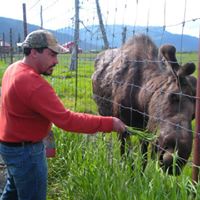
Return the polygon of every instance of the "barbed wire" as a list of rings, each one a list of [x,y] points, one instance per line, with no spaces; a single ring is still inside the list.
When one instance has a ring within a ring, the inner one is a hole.
[[[39,4],[41,0],[37,0],[33,5],[28,8],[28,11],[30,11],[38,5],[38,2]]]
[[[161,35],[160,39],[161,43],[163,39],[166,32],[167,28],[173,27],[177,27],[181,25],[181,31],[182,35],[181,42],[181,50],[182,48],[183,39],[183,35],[185,28],[185,24],[196,21],[200,20],[200,18],[193,18],[186,20],[186,14],[187,0],[185,0],[184,12],[183,21],[174,24],[166,25],[166,8],[167,2],[165,0],[163,10],[164,10],[163,15],[163,22]],[[125,109],[130,109],[131,112],[135,112],[144,116],[144,117],[150,118],[163,123],[167,123],[177,129],[177,127],[194,135],[195,131],[192,130],[185,127],[162,118],[161,116],[154,116],[149,114],[145,112],[142,112],[137,109],[131,108],[123,105],[117,105]],[[117,1],[115,6],[113,5],[114,14],[112,15],[113,21],[113,26],[107,34],[112,36],[111,44],[113,44],[117,34],[118,36],[122,32],[117,32],[115,28],[117,24],[117,18],[118,12]],[[91,8],[87,7],[84,11],[84,4],[82,0],[80,12],[85,11],[86,13],[93,12],[93,25],[98,19],[95,10],[95,3],[87,1],[91,5]],[[86,31],[90,33],[92,38],[99,29],[92,31],[87,27],[88,21],[92,19],[86,19],[88,20],[81,19],[80,22],[86,30]],[[151,10],[149,6],[146,21],[146,28],[144,25],[144,29],[147,34],[149,33],[151,26],[151,22],[150,20]],[[146,93],[150,93],[154,92],[153,90],[137,85],[131,83],[127,83],[127,86],[145,90]],[[126,26],[125,18],[128,7],[128,1],[124,2],[124,6],[122,20],[122,25]],[[136,3],[136,13],[135,20],[133,24],[134,27],[132,31],[134,34],[136,31],[136,27],[138,16],[139,11],[138,0]],[[104,11],[103,16],[105,26],[109,24],[108,22],[110,17],[110,10],[107,10],[106,15]],[[128,61],[130,62],[145,63],[158,63],[161,61],[141,60],[133,60]],[[196,97],[185,94],[181,91],[178,93],[173,93],[182,96],[192,99],[195,101],[199,100]],[[48,6],[44,7],[45,12],[46,11],[55,5],[58,1],[51,2]],[[167,91],[163,91],[160,88],[161,95],[169,94],[172,93]],[[192,166],[196,166],[192,161],[188,161],[180,158]],[[108,147],[110,152],[112,148],[112,138],[110,138],[108,143],[111,143],[111,146]],[[163,151],[167,152],[167,150],[163,148],[158,145],[154,144]],[[51,15],[51,22],[52,24],[55,18]],[[109,99],[105,99],[102,97],[98,96],[98,98],[102,98],[106,101],[110,101]],[[162,106],[160,101],[158,103],[158,108]],[[123,84],[123,82],[115,82],[115,84]],[[113,157],[112,153],[108,154]],[[99,36],[101,36],[101,34],[99,31]],[[71,8],[72,11],[75,8]],[[135,116],[130,116],[131,118]],[[197,136],[195,134],[194,138]],[[196,62],[199,60],[195,60]],[[116,102],[113,103],[117,104]],[[56,22],[56,16],[55,19]],[[181,110],[178,111],[181,112]],[[109,102],[112,103],[114,102]],[[179,108],[180,110],[180,105]]]
[[[55,25],[62,20],[62,24],[68,24],[70,28],[74,28],[74,24],[72,19],[75,15],[71,13],[73,13],[75,9],[73,3],[71,7],[68,7],[67,0],[65,5],[62,1],[56,0],[46,1],[40,0],[36,0],[35,2],[29,5],[27,10],[28,20],[33,18],[37,18],[40,14],[40,6],[43,6],[44,15],[45,19],[44,23],[52,25]],[[96,8],[95,1],[89,0],[86,3],[91,5],[91,7],[84,7],[84,0],[82,0],[80,4],[81,8],[80,13],[84,17],[79,20],[81,24],[86,30],[90,35],[91,41],[94,40],[97,45],[97,40],[101,40],[101,33],[99,28],[90,30],[88,27],[89,25],[93,27],[98,25],[98,17],[96,13]],[[187,24],[200,21],[200,17],[186,19],[187,6],[190,2],[186,0],[184,2],[184,14],[183,19],[179,22],[172,24],[167,24],[167,14],[166,10],[167,2],[168,1],[164,0],[163,7],[163,24],[160,26],[162,29],[160,36],[160,43],[162,43],[163,37],[166,32],[167,28],[175,27],[175,28],[180,26],[182,38]],[[110,19],[112,18],[113,26],[107,33],[107,34],[112,36],[112,41],[109,42],[113,43],[117,39],[116,35],[122,34],[122,32],[117,31],[116,27],[118,24],[118,15],[120,14],[118,5],[117,1],[110,7],[101,7],[104,12],[102,12],[104,22],[106,27],[110,23]],[[153,118],[153,119],[161,122],[166,123],[174,127],[178,127],[192,134],[196,132],[186,128],[180,125],[161,118],[160,116],[153,116],[135,109],[123,106],[124,105],[117,105],[127,109],[129,109],[148,118]],[[133,13],[131,13],[135,16],[132,21],[133,30],[127,29],[127,34],[131,32],[133,36],[133,34],[137,32],[136,28],[139,23],[139,13],[144,12],[140,9],[139,5],[140,1],[136,1],[136,6]],[[129,6],[129,2],[127,1],[123,1],[122,8],[122,15],[121,20],[123,26],[128,26],[126,22],[126,18],[132,18],[128,14]],[[149,6],[147,16],[145,19],[147,24],[144,27],[144,31],[148,34],[150,31],[152,24],[150,16],[151,16],[152,12]],[[150,93],[154,92],[153,90],[137,85],[131,83],[127,83],[128,86],[133,87],[140,89],[144,89],[146,93],[150,92]],[[161,61],[139,60],[135,60],[133,59],[128,62],[147,63],[157,63]],[[57,9],[57,6],[65,7],[65,10],[60,11],[59,15],[55,15],[53,11],[56,6]],[[198,98],[180,92],[175,94],[184,96],[185,97],[193,99],[195,101],[199,100]],[[165,94],[169,94],[170,92],[160,90],[161,93]],[[106,101],[110,101],[112,103],[109,99],[105,99],[102,97],[98,96],[98,98],[102,98]],[[81,57],[80,60],[87,60],[88,58]],[[123,82],[114,82],[117,84],[123,84]],[[161,102],[158,102],[158,109],[161,105]],[[48,11],[53,14],[47,16]],[[193,166],[197,166],[192,163],[193,162],[188,162]],[[89,38],[81,38],[83,41]],[[90,81],[90,77],[84,77]],[[198,59],[191,61],[198,62]],[[92,17],[90,17],[89,13],[92,13]],[[181,46],[183,43],[183,38],[181,41]],[[199,136],[197,134],[194,138]],[[98,36],[95,35],[99,32]],[[69,23],[70,20],[73,23]],[[180,54],[183,56],[185,54]],[[62,74],[62,72],[59,73]],[[56,77],[59,78],[59,76]]]

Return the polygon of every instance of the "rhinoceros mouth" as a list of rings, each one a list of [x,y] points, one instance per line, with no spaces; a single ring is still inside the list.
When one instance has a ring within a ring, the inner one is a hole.
[[[181,158],[176,155],[175,154],[177,153],[172,153],[168,151],[164,150],[166,151],[162,150],[160,154],[159,161],[161,167],[164,172],[170,175],[174,175],[177,176],[181,174],[183,166],[185,165],[185,160]]]

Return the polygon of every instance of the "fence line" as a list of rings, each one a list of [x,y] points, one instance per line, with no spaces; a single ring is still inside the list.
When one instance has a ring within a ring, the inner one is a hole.
[[[153,4],[148,7],[141,7],[141,1],[136,1],[135,5],[129,0],[124,1],[116,0],[111,6],[111,7],[103,5],[103,0],[99,2],[101,7],[102,15],[107,34],[109,39],[110,48],[119,47],[127,39],[131,36],[139,32],[143,32],[151,36],[155,26],[151,20],[152,14],[154,11],[153,7],[157,7],[158,1],[149,1]],[[26,4],[27,6],[27,22],[31,23],[34,18],[37,19],[36,25],[40,26],[40,6],[43,5],[43,10],[44,28],[53,29],[58,37],[60,33],[59,41],[68,42],[69,37],[63,34],[68,34],[72,36],[70,39],[73,40],[73,37],[75,25],[75,6],[72,1],[68,1],[56,0],[48,1],[38,0],[34,2],[28,0]],[[82,0],[80,3],[80,28],[84,30],[80,36],[78,43],[86,50],[86,44],[87,42],[89,47],[86,51],[89,55],[93,51],[100,52],[103,48],[102,35],[99,27],[95,1],[89,0]],[[164,42],[169,30],[173,29],[177,29],[181,36],[180,42],[178,43],[180,46],[180,56],[181,54],[180,63],[184,58],[184,53],[183,44],[187,43],[183,33],[188,32],[188,27],[195,25],[200,23],[200,17],[187,17],[187,12],[190,8],[192,4],[196,5],[194,2],[185,0],[182,9],[184,14],[182,18],[178,18],[179,21],[175,20],[174,23],[167,23],[168,16],[174,12],[168,13],[172,7],[168,7],[169,1],[166,0],[162,1],[159,0],[163,6],[161,8],[163,15],[160,17],[159,13],[157,17],[162,19],[163,23],[159,25],[158,45],[160,45]],[[185,129],[184,127],[162,119],[157,116],[151,116],[146,113],[142,113],[137,110],[133,110],[136,112],[163,122],[169,123],[173,126]],[[61,76],[66,73],[61,71],[58,76],[54,76],[54,82],[63,77]],[[55,10],[59,8],[60,4],[64,9],[60,10],[60,15],[54,15]],[[93,60],[93,58],[84,56],[86,57],[77,58],[83,61]],[[144,16],[144,20],[142,23],[142,27],[140,27],[140,18],[141,12]],[[199,58],[196,59],[190,60],[198,64]],[[133,19],[131,23],[127,23],[128,19],[132,17]],[[150,62],[149,60],[144,60],[138,61],[137,62]],[[13,47],[15,48],[16,43],[13,39]],[[185,130],[194,134],[195,134],[195,131]],[[146,88],[143,88],[148,92],[153,92]],[[193,162],[189,162],[193,166],[197,167]],[[90,77],[84,76],[89,82]],[[139,87],[141,86],[131,84],[134,87]],[[62,24],[62,26],[58,28],[57,24]],[[8,38],[5,38],[5,41],[9,42]],[[130,62],[135,62],[137,61],[132,59]],[[191,97],[182,93],[181,95]],[[150,61],[155,63],[160,61]],[[18,33],[13,33],[13,37],[15,35]],[[121,27],[117,28],[120,23]],[[194,139],[199,136],[195,135]],[[88,14],[92,12],[92,16]],[[1,46],[1,54],[3,55]],[[197,96],[194,100],[198,100]],[[119,14],[121,18],[119,21]],[[132,13],[129,11],[132,9]]]

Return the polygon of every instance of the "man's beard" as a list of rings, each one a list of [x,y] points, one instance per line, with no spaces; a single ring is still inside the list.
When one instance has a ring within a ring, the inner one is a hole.
[[[46,76],[48,76],[52,75],[53,71],[53,67],[56,65],[53,65],[51,66],[47,69],[48,70],[42,73],[42,74]]]
[[[45,72],[43,73],[42,74],[42,75],[47,76],[51,76],[53,74],[51,73]]]

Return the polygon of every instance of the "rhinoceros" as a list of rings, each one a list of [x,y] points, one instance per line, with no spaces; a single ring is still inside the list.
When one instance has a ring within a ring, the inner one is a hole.
[[[144,34],[140,34],[132,37],[120,48],[110,49],[105,50],[97,55],[95,62],[95,70],[92,76],[93,96],[98,108],[99,115],[108,116],[115,116],[120,118],[126,125],[147,131],[158,135],[154,142],[154,149],[157,154],[161,168],[170,175],[180,175],[190,156],[192,148],[193,135],[191,123],[195,116],[195,104],[196,78],[192,75],[195,70],[195,64],[189,62],[183,65],[179,64],[176,58],[176,49],[173,45],[169,44],[164,45],[158,48],[150,37]],[[141,143],[141,151],[144,156],[143,164],[144,170],[147,164],[147,154],[149,142],[144,140]],[[118,136],[123,144],[124,138],[122,134]],[[124,154],[124,144],[121,148],[121,153]]]

